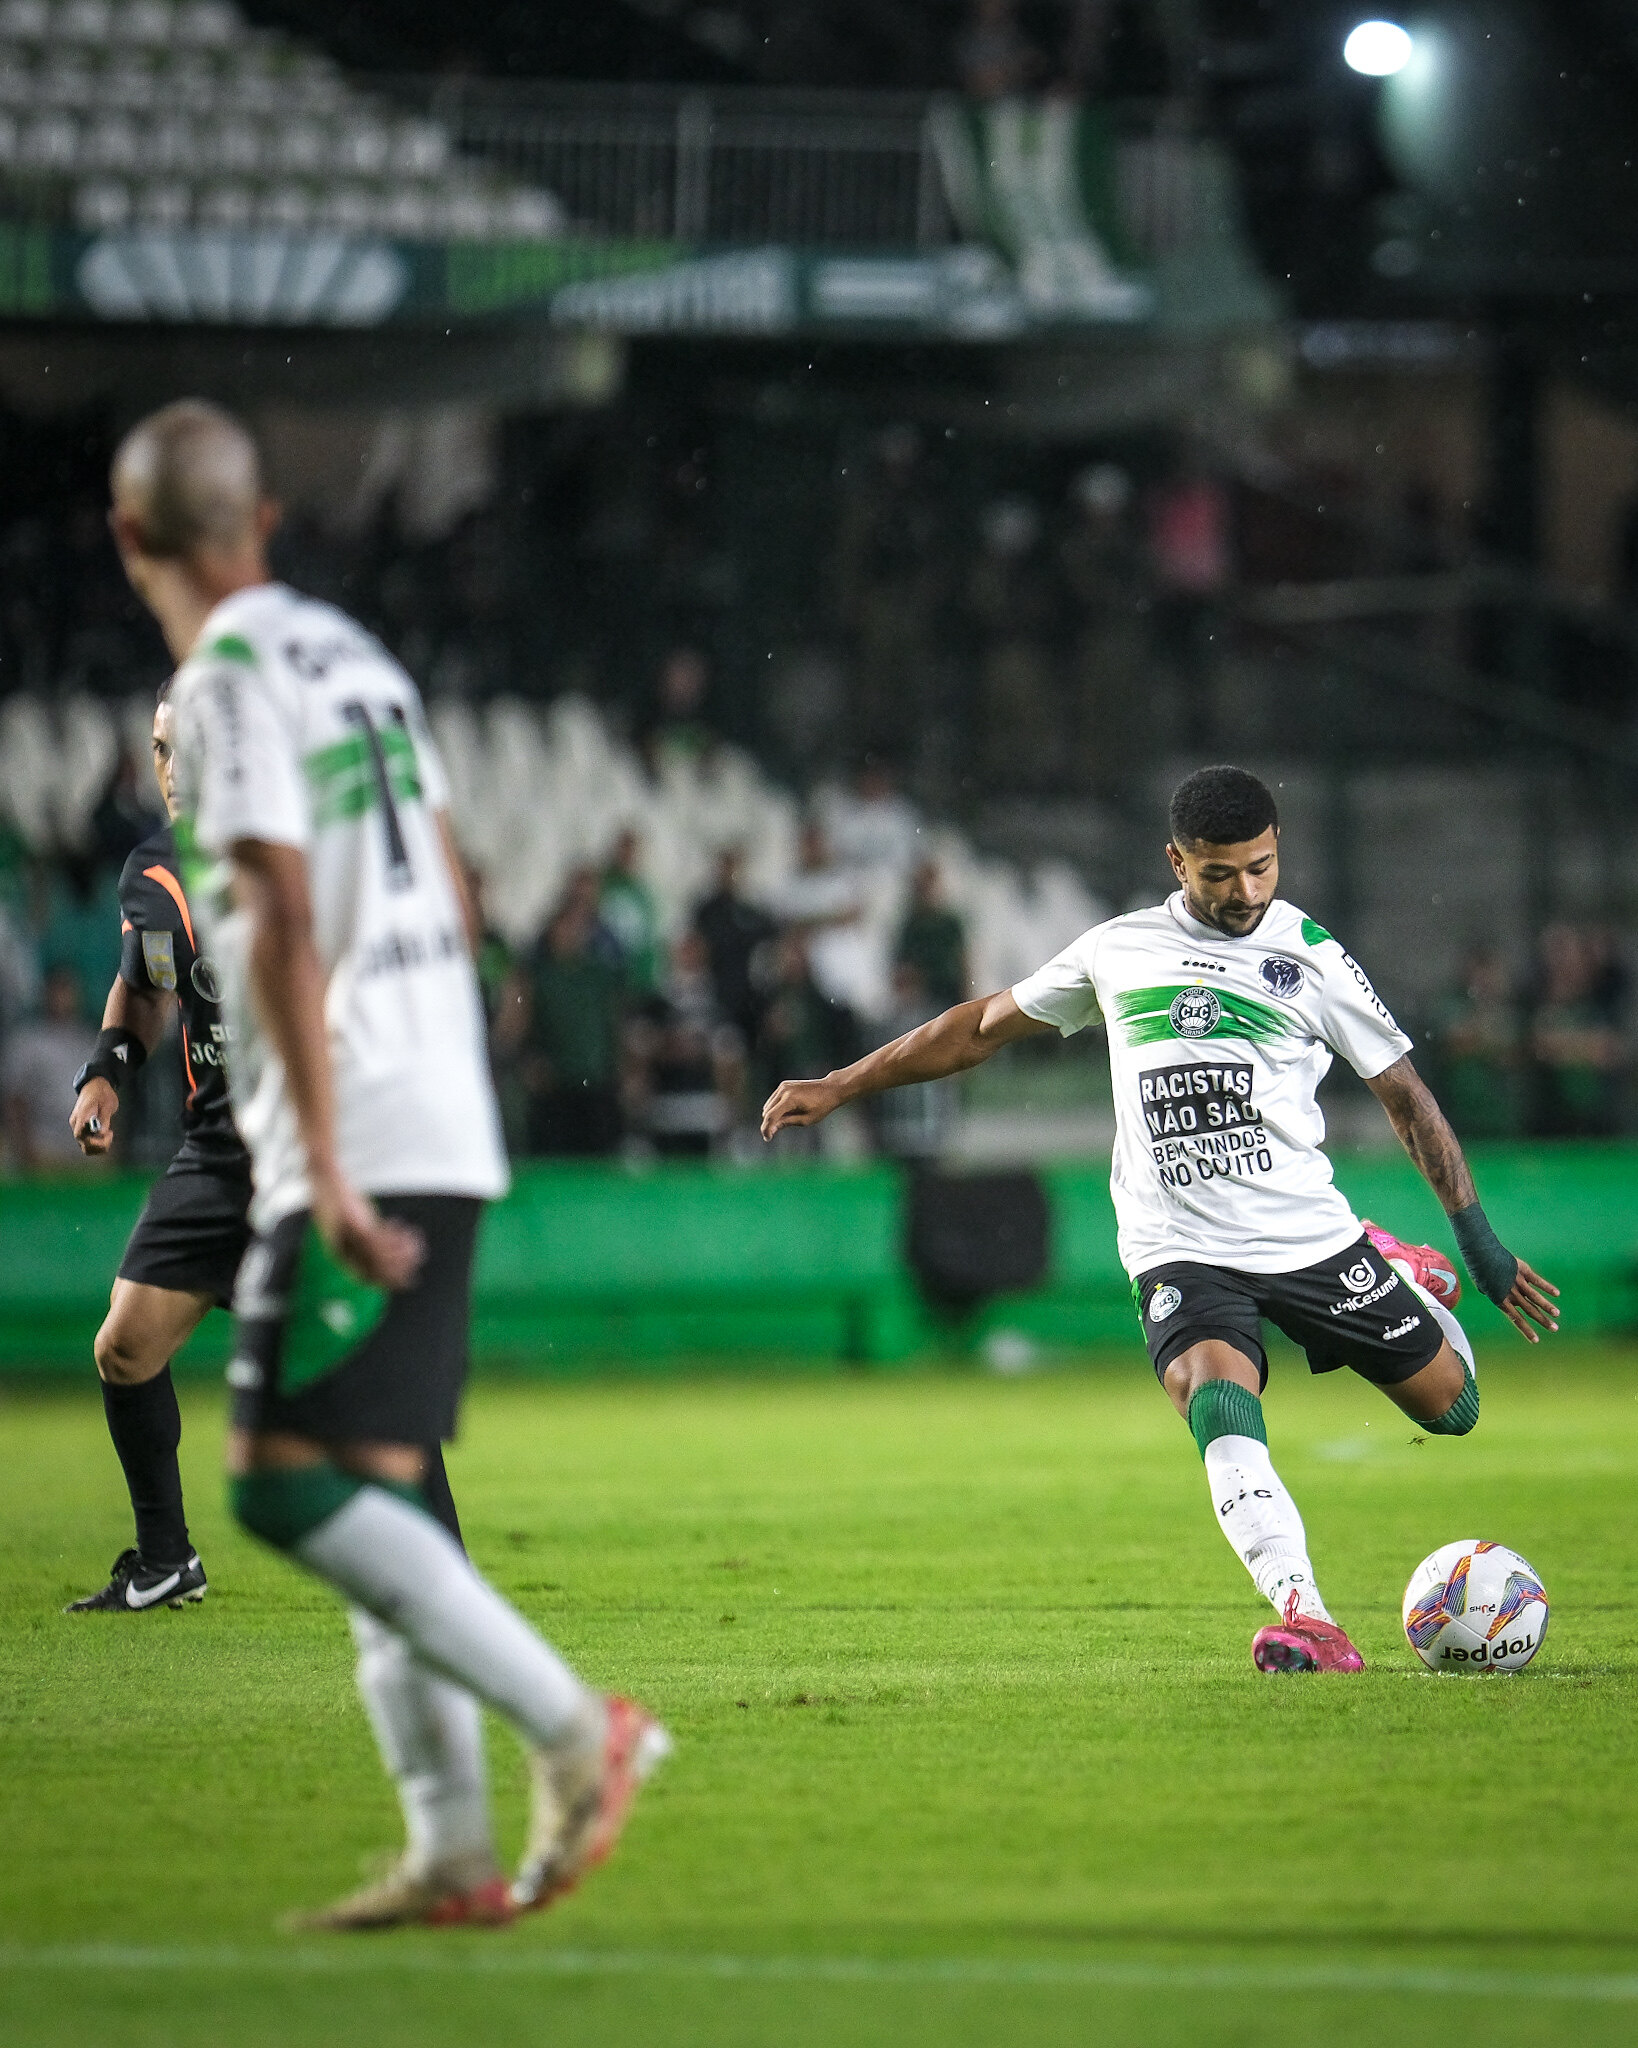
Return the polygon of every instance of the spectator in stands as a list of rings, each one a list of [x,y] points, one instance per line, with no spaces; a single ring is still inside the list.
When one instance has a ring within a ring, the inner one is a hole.
[[[618,950],[630,993],[638,998],[658,993],[661,975],[661,951],[658,908],[652,892],[640,873],[641,837],[629,827],[620,831],[602,876],[598,910],[600,920]]]
[[[1627,1061],[1622,1028],[1626,978],[1606,935],[1556,923],[1542,931],[1529,1033],[1532,1073],[1531,1133],[1540,1136],[1603,1136],[1617,1129],[1619,1081]]]
[[[869,1107],[878,1148],[887,1156],[912,1165],[932,1165],[943,1155],[953,1134],[959,1103],[959,1081],[946,1079],[896,1089],[874,1098]],[[902,957],[895,964],[892,975],[893,1002],[879,1041],[884,1044],[940,1014],[949,1004],[933,997],[916,964]]]
[[[9,1035],[0,1076],[0,1095],[4,1102],[6,1132],[15,1163],[24,1171],[82,1165],[82,1157],[67,1120],[74,1101],[73,1077],[95,1050],[96,1030],[82,1018],[82,986],[73,966],[58,962],[45,974],[40,1016]]]
[[[706,716],[711,670],[706,656],[694,645],[672,646],[662,659],[657,679],[656,700],[643,736],[644,750],[652,773],[661,773],[669,759],[696,760],[716,747],[717,737]]]
[[[900,931],[895,952],[895,992],[902,1000],[903,992],[896,970],[902,968],[910,970],[917,987],[935,1014],[967,999],[970,990],[965,931],[961,918],[943,903],[941,874],[937,862],[926,859],[915,869],[910,907]]]
[[[650,1000],[632,1030],[636,1122],[662,1156],[706,1157],[734,1125],[743,1094],[744,1062],[742,1040],[718,1007],[706,944],[697,928],[684,930],[671,949],[663,992]]]
[[[759,1102],[788,1074],[824,1074],[852,1062],[863,1048],[857,1019],[849,1007],[828,998],[811,972],[808,941],[799,929],[782,936],[776,948],[773,985],[756,1057],[754,1095]],[[783,1131],[775,1142],[789,1151],[808,1152],[818,1150],[818,1130]]]
[[[107,987],[116,975],[119,963],[120,917],[117,889],[118,870],[100,864],[84,854],[65,855],[52,870],[36,872],[40,887],[35,891],[36,943],[41,958],[72,968],[77,988],[82,992]]]
[[[1221,599],[1233,575],[1230,499],[1222,480],[1197,463],[1187,462],[1149,498],[1148,537],[1151,570],[1157,587],[1156,619],[1159,635],[1183,685],[1187,710],[1187,743],[1204,749],[1215,743],[1215,720],[1211,703],[1212,641]]]
[[[872,872],[906,873],[915,859],[921,828],[918,810],[900,791],[895,775],[881,755],[866,754],[850,789],[834,788],[821,796],[815,808],[836,861],[845,867]]]
[[[1013,97],[1029,89],[1039,79],[1041,55],[1019,25],[1017,0],[974,0],[968,25],[957,42],[957,59],[964,89],[971,98],[986,101]]]
[[[595,898],[581,882],[571,885],[529,962],[519,1038],[521,1079],[526,1092],[525,1143],[530,1153],[593,1156],[614,1153],[624,1130],[621,1095],[623,1072],[624,974],[599,945]]]
[[[1127,789],[1136,759],[1153,741],[1153,700],[1150,685],[1152,584],[1131,531],[1132,483],[1125,470],[1106,460],[1089,466],[1076,475],[1069,494],[1069,520],[1056,551],[1068,609],[1068,683],[1075,762],[1079,779],[1112,796]]]
[[[715,997],[722,1017],[736,1028],[746,1049],[756,1047],[767,1000],[765,955],[779,927],[766,910],[746,900],[742,892],[743,855],[739,849],[727,849],[718,856],[715,889],[697,907],[692,920],[705,945]]]
[[[947,523],[917,428],[901,422],[882,431],[857,477],[847,464],[837,537],[837,599],[841,620],[852,639],[853,723],[856,743],[865,747],[903,750],[920,738],[920,723],[933,694],[949,586]]]
[[[864,886],[859,871],[844,868],[834,860],[823,826],[810,819],[801,835],[798,870],[781,889],[775,906],[787,924],[804,939],[804,963],[825,999],[852,1012],[869,1013],[882,1007],[878,964],[864,925]]]
[[[1464,1138],[1519,1136],[1524,1126],[1525,1043],[1520,1010],[1504,958],[1491,949],[1480,949],[1466,957],[1457,993],[1440,1008],[1433,1033],[1434,1085],[1453,1127]]]
[[[1064,730],[1054,645],[1061,621],[1061,585],[1043,543],[1043,521],[1033,499],[1011,494],[992,501],[981,515],[979,552],[964,596],[979,649],[978,694],[980,767],[986,781],[1010,789],[1049,788],[1065,768]]]

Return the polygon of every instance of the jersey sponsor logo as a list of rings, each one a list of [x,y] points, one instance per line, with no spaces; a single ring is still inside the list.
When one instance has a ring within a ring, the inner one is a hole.
[[[1276,997],[1288,1000],[1300,993],[1304,978],[1302,969],[1297,962],[1281,956],[1272,956],[1261,961],[1258,974],[1265,988]]]
[[[1261,1116],[1252,1103],[1253,1069],[1249,1064],[1193,1062],[1148,1070],[1138,1078],[1145,1122],[1152,1140],[1261,1123]]]
[[[1228,971],[1226,964],[1209,960],[1186,957],[1179,963],[1186,969],[1204,970],[1222,974]]]
[[[1174,1285],[1166,1284],[1157,1289],[1151,1299],[1147,1313],[1150,1321],[1156,1324],[1166,1321],[1182,1304],[1182,1294]]]
[[[1172,1029],[1180,1037],[1194,1039],[1210,1036],[1222,1019],[1222,1006],[1216,991],[1201,987],[1179,990],[1169,1007],[1168,1014]]]
[[[214,968],[209,960],[203,956],[196,956],[190,969],[190,980],[195,991],[202,999],[212,1003],[219,1003],[221,999],[220,985]]]
[[[1385,1276],[1380,1278],[1374,1264],[1367,1258],[1363,1257],[1339,1276],[1342,1286],[1348,1291],[1342,1299],[1330,1305],[1328,1312],[1333,1316],[1357,1313],[1369,1308],[1401,1285],[1398,1274],[1390,1267]]]
[[[1391,1028],[1397,1030],[1396,1021],[1381,1000],[1363,970],[1350,954],[1344,949],[1341,953],[1342,962],[1353,976],[1360,989],[1377,1015]]]
[[[155,987],[163,991],[175,992],[178,982],[173,935],[169,932],[144,930],[141,935],[144,963],[150,980]]]
[[[1421,1317],[1413,1314],[1396,1325],[1383,1329],[1383,1341],[1394,1341],[1407,1335],[1421,1326]]]

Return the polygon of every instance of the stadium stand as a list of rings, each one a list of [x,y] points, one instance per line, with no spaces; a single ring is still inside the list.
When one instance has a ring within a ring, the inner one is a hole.
[[[545,705],[503,697],[484,707],[456,701],[434,703],[430,717],[451,777],[455,817],[466,852],[482,880],[489,920],[514,947],[533,942],[575,871],[604,863],[623,829],[640,832],[642,873],[660,906],[664,935],[673,937],[710,888],[717,855],[743,849],[748,893],[774,903],[796,871],[802,808],[746,752],[723,744],[696,758],[664,757],[653,771],[583,698],[567,696]],[[1067,863],[1046,861],[1032,870],[981,855],[958,828],[916,818],[902,847],[881,849],[859,836],[860,934],[869,958],[866,980],[885,1011],[891,948],[907,908],[913,862],[931,859],[940,867],[945,898],[966,924],[974,987],[1007,985],[1095,922],[1104,910]],[[39,697],[19,692],[0,703],[0,815],[31,852],[47,856],[82,844],[122,751],[144,758],[153,707],[144,695],[114,707],[82,695],[54,710]],[[821,808],[834,827],[851,799],[836,789],[821,794]]]
[[[445,126],[350,85],[328,59],[278,36],[250,29],[224,0],[5,0],[0,7],[0,208],[8,217],[106,230],[133,227],[374,233],[458,241],[552,239],[568,227],[564,209],[553,193],[490,172],[460,156]]]

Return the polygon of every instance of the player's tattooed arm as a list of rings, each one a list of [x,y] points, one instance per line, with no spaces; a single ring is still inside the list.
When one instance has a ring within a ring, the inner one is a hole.
[[[1539,1341],[1534,1324],[1550,1331],[1558,1328],[1557,1289],[1502,1245],[1486,1219],[1461,1144],[1407,1055],[1367,1083],[1382,1105],[1398,1137],[1451,1218],[1464,1259],[1476,1284],[1532,1343]]]
[[[1476,1188],[1459,1141],[1433,1096],[1406,1055],[1368,1082],[1403,1145],[1449,1215],[1477,1201]]]
[[[102,1032],[120,1031],[134,1035],[150,1055],[161,1041],[174,997],[165,990],[135,987],[116,975],[102,1017]],[[70,1129],[83,1154],[91,1158],[106,1154],[113,1144],[113,1123],[119,1107],[119,1094],[111,1081],[93,1074],[77,1094],[70,1116]]]
[[[771,1139],[781,1128],[816,1124],[842,1104],[896,1087],[945,1078],[981,1064],[1008,1042],[1054,1029],[1022,1012],[1009,990],[955,1006],[848,1067],[819,1079],[783,1081],[764,1105],[761,1128],[764,1139]]]

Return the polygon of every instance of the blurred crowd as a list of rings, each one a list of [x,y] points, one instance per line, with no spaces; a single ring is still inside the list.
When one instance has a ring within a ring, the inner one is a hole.
[[[1609,928],[1558,922],[1544,928],[1531,964],[1520,976],[1497,951],[1477,950],[1466,960],[1459,986],[1433,1021],[1434,1085],[1455,1129],[1465,1138],[1603,1137],[1634,1128],[1631,976]]]
[[[813,819],[803,828],[798,869],[772,898],[753,899],[746,891],[742,853],[727,848],[717,858],[711,887],[668,939],[660,904],[641,875],[639,834],[622,830],[605,865],[575,870],[537,942],[521,949],[488,930],[480,962],[491,1027],[493,1059],[510,1148],[517,1155],[706,1157],[755,1150],[759,1106],[780,1079],[828,1072],[968,996],[969,980],[964,923],[942,900],[938,864],[923,860],[913,868],[907,911],[893,936],[888,1003],[874,1002],[863,924],[869,870],[837,856],[823,824]],[[951,1085],[913,1089],[878,1105],[860,1135],[890,1157],[935,1159],[949,1142],[956,1103]],[[792,1131],[780,1143],[788,1151],[814,1150],[820,1134]]]

